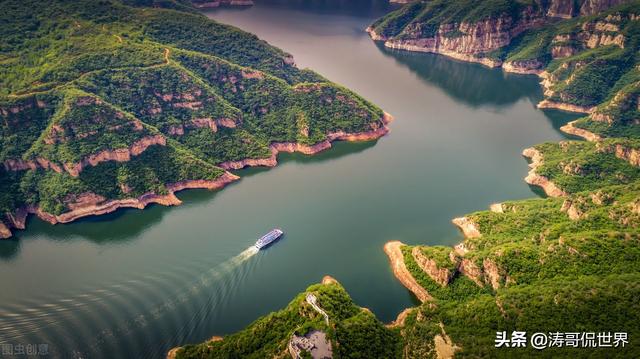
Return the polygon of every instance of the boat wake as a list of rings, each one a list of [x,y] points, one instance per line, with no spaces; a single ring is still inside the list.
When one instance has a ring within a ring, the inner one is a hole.
[[[8,313],[0,309],[0,328],[4,329],[0,336],[0,343],[14,341],[44,339],[53,347],[64,348],[81,348],[73,353],[77,356],[99,357],[120,340],[116,338],[146,332],[140,329],[157,325],[174,327],[166,329],[176,332],[169,345],[182,342],[192,329],[201,324],[211,313],[219,310],[238,288],[239,284],[256,265],[242,266],[260,251],[252,245],[237,255],[213,267],[187,270],[178,274],[179,269],[170,274],[159,276],[147,276],[139,280],[132,279],[125,282],[74,296],[56,300],[54,304],[43,304],[28,308],[22,308],[15,313]],[[78,333],[59,332],[61,322],[70,322],[76,324],[63,327],[77,327],[90,320],[95,327],[82,332],[82,339]],[[149,306],[134,305],[140,302],[142,292],[155,288],[152,296],[161,300]],[[147,348],[140,348],[143,353],[150,347],[158,347],[158,342],[152,338],[143,338]],[[198,273],[195,279],[185,281],[181,278],[192,277],[194,270]],[[57,332],[54,339],[43,333],[53,331]],[[169,285],[173,282],[185,283],[177,286]],[[126,308],[126,313],[122,313],[122,308]],[[171,326],[167,321],[176,323]],[[94,315],[101,312],[99,318]],[[90,333],[98,333],[92,337]]]

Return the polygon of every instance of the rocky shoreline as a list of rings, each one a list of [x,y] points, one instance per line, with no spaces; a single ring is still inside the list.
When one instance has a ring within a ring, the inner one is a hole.
[[[537,108],[542,109],[553,109],[570,112],[589,114],[593,112],[594,108],[581,106],[565,103],[548,100],[543,100],[537,104]]]
[[[537,186],[543,189],[546,194],[550,197],[564,197],[568,196],[565,192],[547,178],[536,173],[537,168],[543,163],[543,158],[541,153],[533,147],[523,150],[522,155],[531,160],[530,169],[524,180],[530,185]]]
[[[342,131],[327,134],[327,139],[311,146],[292,142],[275,142],[268,145],[271,152],[271,156],[266,158],[246,159],[235,161],[226,161],[217,165],[226,170],[236,170],[248,167],[254,167],[258,166],[267,167],[273,167],[277,165],[277,156],[280,152],[291,153],[297,152],[307,155],[313,155],[332,147],[331,143],[335,141],[342,141],[355,142],[375,140],[385,135],[389,132],[388,124],[393,121],[393,117],[389,114],[385,112],[381,120],[383,124],[378,128],[367,131],[355,133],[349,133]]]
[[[395,41],[387,40],[384,44],[385,47],[392,49],[419,52],[433,53],[443,55],[457,60],[482,64],[483,65],[492,68],[500,67],[503,62],[484,57],[477,57],[470,54],[465,54],[453,51],[450,51],[435,47],[426,47],[419,44],[408,41]]]
[[[4,220],[0,220],[0,240],[12,237],[12,229],[24,229],[27,216],[32,213],[43,220],[53,224],[68,223],[84,217],[110,213],[122,208],[133,208],[142,209],[151,203],[169,206],[178,205],[182,203],[173,193],[186,189],[205,189],[214,190],[219,189],[241,178],[229,172],[226,172],[216,180],[188,180],[166,185],[169,193],[165,195],[160,195],[153,193],[148,193],[136,198],[109,200],[93,193],[78,194],[76,200],[68,205],[71,210],[59,215],[48,213],[36,206],[27,206],[16,209],[15,213],[5,214]],[[312,146],[295,143],[272,143],[269,147],[271,151],[271,157],[260,159],[248,159],[221,163],[217,165],[225,170],[238,169],[250,166],[263,166],[272,167],[277,164],[277,153],[282,152],[297,152],[312,155],[330,148],[333,141],[366,141],[378,139],[389,132],[387,125],[394,119],[390,114],[385,113],[381,119],[382,125],[372,130],[355,133],[349,133],[341,131],[328,134],[326,140]],[[99,156],[86,161],[88,165],[94,165],[104,160],[124,161],[132,155],[136,155],[142,152],[141,148],[147,149],[148,145],[145,140],[145,146],[137,145],[127,149],[126,156]],[[83,166],[65,167],[66,171],[73,168],[77,175]],[[47,166],[46,167],[61,173],[63,168]]]
[[[480,238],[481,234],[475,223],[467,217],[459,217],[452,219],[452,223],[459,228],[462,232],[465,238]]]
[[[384,250],[388,257],[394,274],[397,279],[422,302],[430,301],[434,298],[421,286],[417,282],[406,267],[403,254],[401,248],[404,244],[399,241],[392,241],[386,243],[384,246]]]
[[[392,40],[378,33],[370,26],[365,29],[373,41],[384,41],[384,46],[391,49],[439,54],[456,60],[481,64],[490,68],[499,68],[508,73],[512,73],[524,75],[535,75],[541,78],[544,86],[547,73],[541,68],[543,64],[536,60],[532,60],[505,62],[498,60],[485,57],[479,57],[472,53],[463,53],[458,51],[443,49],[438,43],[437,39],[427,38],[429,39],[397,40]],[[544,99],[538,103],[537,107],[541,109],[555,109],[570,112],[583,113],[588,114],[594,111],[594,108],[581,106]]]
[[[6,239],[12,236],[11,229],[24,229],[28,214],[34,214],[39,218],[51,224],[68,223],[84,217],[100,215],[110,213],[122,208],[132,208],[143,209],[150,204],[158,204],[166,206],[180,205],[182,203],[175,195],[176,192],[187,189],[203,189],[216,190],[222,188],[228,184],[239,179],[239,177],[226,171],[223,175],[214,180],[192,180],[182,181],[167,185],[168,194],[164,195],[160,195],[153,193],[148,193],[136,198],[132,198],[113,200],[106,200],[102,197],[94,194],[82,194],[83,201],[74,203],[71,211],[56,215],[44,211],[36,206],[29,206],[18,208],[14,214],[6,214],[7,223],[0,222],[0,238]]]
[[[568,134],[576,136],[581,137],[588,141],[595,142],[600,141],[602,138],[598,135],[594,133],[587,130],[576,127],[574,125],[577,121],[571,121],[565,125],[560,128],[560,130]]]

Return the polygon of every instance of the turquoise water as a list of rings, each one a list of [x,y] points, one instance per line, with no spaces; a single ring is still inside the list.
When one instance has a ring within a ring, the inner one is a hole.
[[[564,113],[538,111],[534,104],[542,98],[537,78],[513,75],[432,55],[390,51],[371,41],[362,30],[387,7],[381,3],[357,2],[341,7],[312,7],[298,2],[261,3],[249,9],[222,9],[207,13],[211,18],[246,29],[293,54],[299,66],[311,68],[371,100],[395,117],[390,134],[375,143],[337,144],[331,150],[312,157],[294,154],[280,156],[280,165],[273,169],[251,169],[238,172],[244,179],[219,192],[196,190],[179,193],[184,205],[170,208],[155,206],[143,211],[128,210],[54,227],[31,217],[26,231],[18,232],[16,240],[0,242],[0,343],[46,343],[53,357],[162,357],[171,347],[237,331],[262,315],[285,306],[300,291],[330,274],[343,284],[359,305],[370,308],[381,320],[390,321],[403,309],[416,303],[414,298],[394,279],[381,246],[390,239],[412,244],[455,244],[462,239],[450,222],[451,218],[488,207],[491,202],[536,196],[522,180],[528,168],[520,153],[526,146],[564,138],[557,129],[571,118]],[[287,234],[267,250],[256,253],[246,251],[256,239],[274,227],[281,227]]]

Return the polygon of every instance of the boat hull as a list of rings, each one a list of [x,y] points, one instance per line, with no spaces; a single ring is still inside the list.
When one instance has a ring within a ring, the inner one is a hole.
[[[263,249],[279,239],[283,234],[283,231],[279,229],[273,229],[273,230],[263,236],[254,244],[255,248],[259,250]]]

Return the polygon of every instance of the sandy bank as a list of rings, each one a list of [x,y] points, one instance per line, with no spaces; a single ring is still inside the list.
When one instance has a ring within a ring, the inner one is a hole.
[[[394,274],[398,280],[422,302],[429,301],[433,299],[429,293],[422,287],[418,284],[407,268],[404,262],[404,257],[401,248],[404,244],[399,241],[393,241],[385,243],[384,250],[388,257]]]

